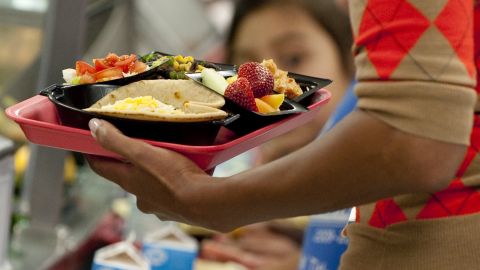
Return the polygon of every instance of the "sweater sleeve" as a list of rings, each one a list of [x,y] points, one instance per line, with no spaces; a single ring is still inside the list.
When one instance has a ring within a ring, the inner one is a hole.
[[[354,52],[358,83],[355,92],[359,98],[358,107],[391,126],[408,133],[445,142],[468,145],[474,110],[477,98],[474,88],[476,84],[476,72],[474,60],[473,25],[473,0],[455,1],[421,0],[351,0],[350,6],[352,25],[355,36]]]

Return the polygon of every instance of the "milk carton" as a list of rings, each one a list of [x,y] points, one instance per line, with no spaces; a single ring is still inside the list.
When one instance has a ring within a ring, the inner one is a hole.
[[[152,233],[146,235],[143,245],[143,253],[147,258],[151,266],[151,270],[169,270],[173,269],[178,270],[193,270],[194,264],[197,254],[198,244],[196,240],[187,235],[176,226],[172,225],[167,225],[161,229]]]
[[[350,209],[345,209],[339,211],[313,216],[311,218],[305,234],[301,261],[299,268],[301,270],[334,270],[338,269],[341,256],[347,248],[348,244],[348,239],[342,235],[342,232],[349,220],[352,210]]]
[[[150,270],[150,266],[146,258],[129,242],[120,242],[103,248],[98,250],[95,254],[93,263],[92,270]]]

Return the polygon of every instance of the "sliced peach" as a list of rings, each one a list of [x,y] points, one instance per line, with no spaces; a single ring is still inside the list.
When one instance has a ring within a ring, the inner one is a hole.
[[[235,75],[226,79],[228,84],[232,84],[234,82],[238,79],[238,75]]]
[[[277,111],[267,103],[260,99],[256,98],[255,97],[255,101],[259,112],[262,113],[268,113]]]
[[[274,94],[272,95],[267,95],[262,97],[261,100],[267,103],[268,104],[277,111],[279,110],[279,108],[284,101],[285,96],[283,95],[285,94]]]

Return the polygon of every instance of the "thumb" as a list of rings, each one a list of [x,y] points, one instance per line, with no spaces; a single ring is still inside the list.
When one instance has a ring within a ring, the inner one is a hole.
[[[165,171],[164,174],[170,171],[181,170],[204,172],[190,160],[179,154],[166,149],[154,147],[140,140],[130,138],[124,135],[116,128],[113,125],[106,121],[94,118],[90,120],[89,125],[92,135],[103,148],[118,154],[124,157],[130,162],[139,167],[151,172],[151,170],[156,168],[161,171]],[[158,162],[158,160],[162,160],[162,162]]]
[[[141,141],[130,138],[122,134],[118,129],[108,122],[103,120],[97,119],[90,119],[89,126],[92,136],[96,139],[99,144],[107,150],[114,152],[126,158],[133,163],[141,162],[142,155],[151,152],[151,146]]]

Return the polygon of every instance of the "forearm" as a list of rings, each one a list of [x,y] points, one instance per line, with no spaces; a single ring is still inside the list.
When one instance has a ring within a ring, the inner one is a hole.
[[[241,225],[269,219],[326,212],[369,202],[405,193],[432,192],[446,186],[463,158],[466,148],[460,145],[441,142],[422,138],[399,131],[361,111],[357,111],[351,114],[327,135],[290,155],[269,164],[216,183],[214,188],[205,189],[201,196],[192,198],[199,215],[213,223],[203,225],[222,230],[229,230]]]
[[[264,164],[270,162],[288,154],[298,149],[311,142],[318,134],[321,127],[316,123],[317,121],[313,120],[305,125],[294,130],[275,139],[264,144],[260,148],[259,159],[257,162],[260,164]]]

